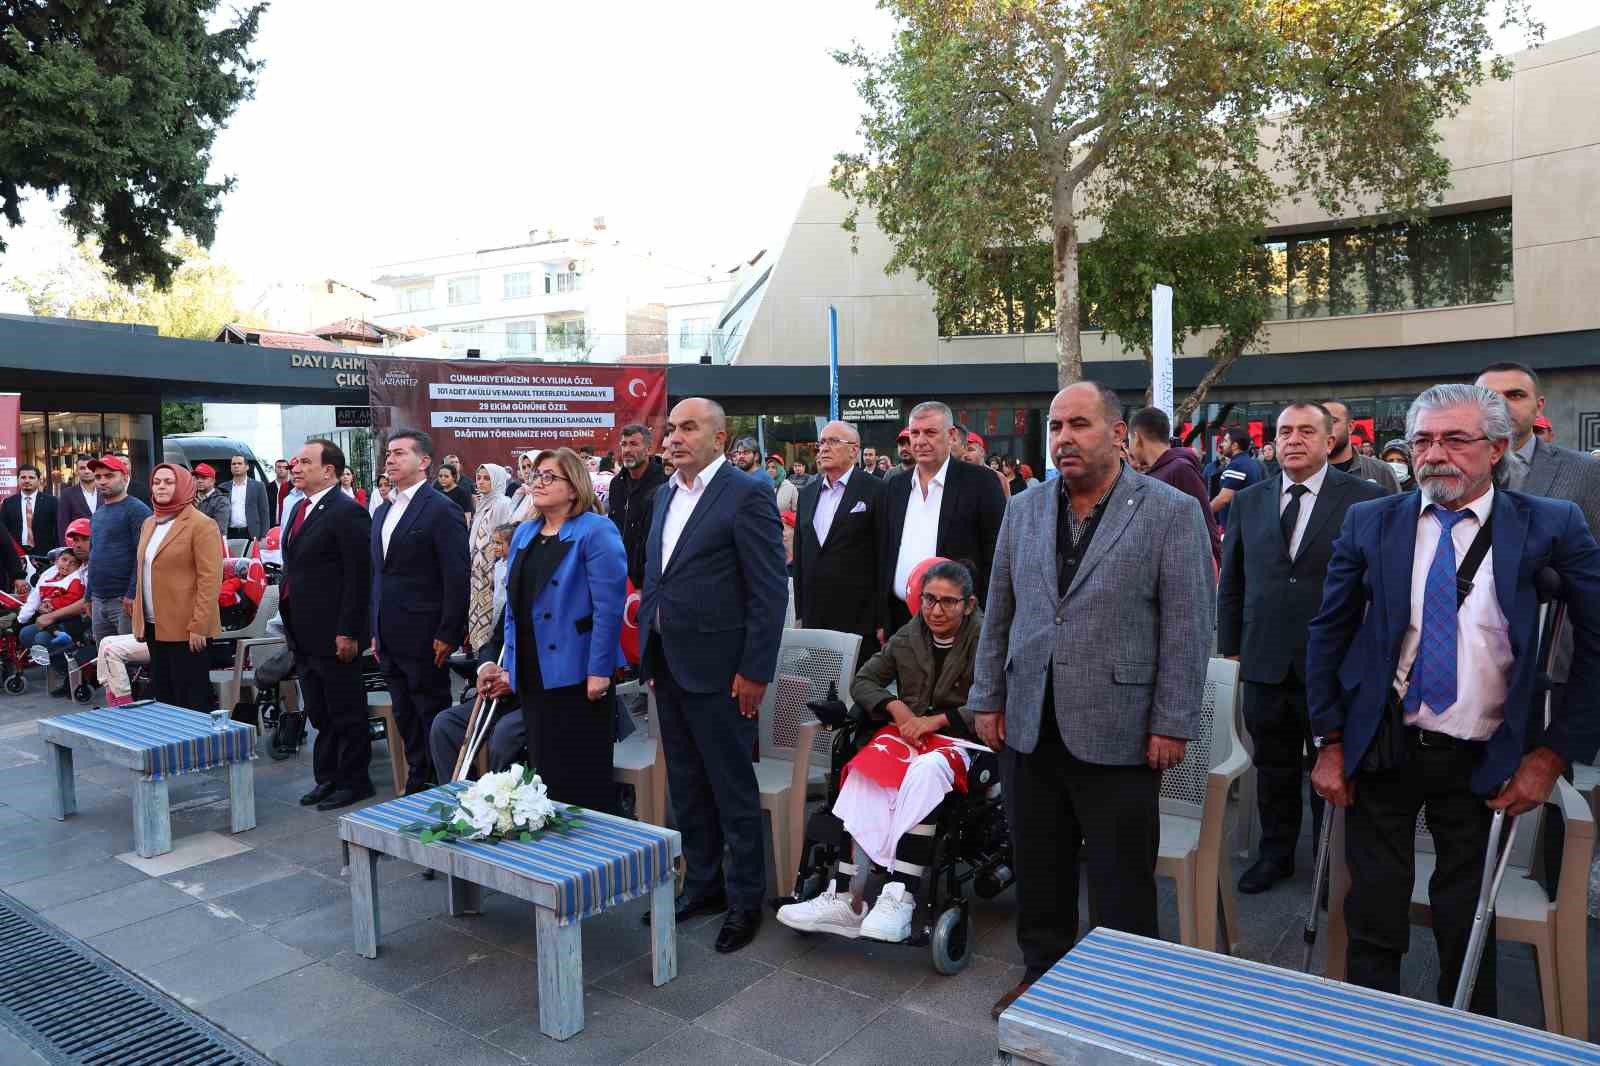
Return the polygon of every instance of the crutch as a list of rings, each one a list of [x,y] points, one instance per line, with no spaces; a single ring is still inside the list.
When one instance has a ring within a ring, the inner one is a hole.
[[[1494,909],[1514,845],[1520,822],[1520,816],[1507,816],[1503,809],[1493,813],[1478,901],[1463,965],[1452,1006],[1458,1010],[1466,1010],[1476,982],[1480,962],[1492,928]],[[1566,606],[1561,597],[1562,581],[1559,574],[1547,567],[1536,575],[1535,583],[1540,602],[1548,604],[1553,616],[1543,628],[1543,658],[1540,684],[1544,691],[1545,712],[1548,717],[1552,688],[1549,680]],[[1505,835],[1504,846],[1500,848],[1502,831]]]
[[[1303,931],[1304,947],[1302,963],[1302,971],[1310,974],[1314,947],[1317,937],[1317,929],[1321,896],[1329,868],[1332,825],[1335,809],[1330,803],[1325,805],[1313,877],[1311,896]]]
[[[481,693],[475,702],[467,723],[463,746],[460,751],[451,778],[452,782],[464,780],[481,745],[489,732],[498,703],[498,696],[490,700],[486,709]],[[495,666],[502,668],[505,652],[503,647]]]

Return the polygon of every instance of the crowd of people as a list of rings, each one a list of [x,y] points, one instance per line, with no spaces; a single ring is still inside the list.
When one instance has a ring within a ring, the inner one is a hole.
[[[1282,410],[1267,442],[1229,430],[1209,468],[1156,407],[1126,417],[1116,393],[1091,381],[1063,388],[1049,404],[1047,477],[995,456],[937,400],[913,406],[892,457],[863,448],[855,425],[831,421],[820,430],[814,472],[729,435],[726,413],[714,399],[686,398],[671,408],[660,445],[646,424],[621,429],[615,458],[550,447],[468,471],[417,429],[392,432],[371,497],[353,484],[346,458],[332,441],[310,440],[268,487],[244,477],[239,456],[223,490],[210,467],[156,466],[148,506],[129,495],[127,465],[112,455],[90,464],[95,492],[46,519],[36,496],[4,506],[68,542],[41,590],[34,625],[48,631],[70,614],[115,656],[127,634],[147,647],[153,695],[176,705],[205,707],[205,647],[218,637],[223,535],[257,538],[281,524],[280,612],[316,739],[308,804],[332,810],[373,795],[363,669],[382,672],[406,746],[408,793],[454,777],[474,705],[452,701],[448,665],[465,654],[476,667],[476,696],[499,710],[486,744],[492,769],[527,759],[560,801],[612,811],[611,743],[627,726],[613,687],[627,666],[619,644],[630,592],[638,590],[639,676],[652,687],[686,872],[675,918],[722,913],[716,950],[738,951],[760,930],[765,880],[760,801],[750,753],[790,607],[794,625],[857,634],[861,647],[850,698],[913,749],[903,780],[851,775],[833,806],[852,842],[823,894],[781,909],[784,925],[892,941],[909,933],[908,871],[895,869],[900,837],[963,780],[975,743],[997,753],[1014,856],[1023,979],[994,1006],[997,1015],[1077,941],[1080,858],[1099,923],[1154,937],[1160,782],[1196,736],[1211,651],[1239,662],[1263,833],[1238,890],[1264,893],[1294,874],[1309,777],[1313,828],[1329,802],[1348,809],[1350,980],[1394,992],[1407,943],[1416,813],[1425,804],[1439,859],[1430,892],[1444,984],[1463,961],[1492,810],[1522,813],[1547,800],[1557,775],[1600,749],[1600,547],[1600,461],[1546,442],[1537,373],[1519,364],[1494,364],[1472,384],[1435,385],[1415,400],[1402,437],[1372,448],[1337,399],[1296,401]],[[1571,619],[1550,721],[1534,697],[1535,573],[1548,566],[1564,579]],[[1494,951],[1485,952],[1472,1009],[1494,1014]],[[877,899],[865,899],[861,864],[885,868]]]

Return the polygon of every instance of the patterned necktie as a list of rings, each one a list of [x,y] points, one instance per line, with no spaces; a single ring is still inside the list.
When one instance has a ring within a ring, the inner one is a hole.
[[[1404,705],[1408,711],[1415,711],[1423,701],[1435,715],[1443,715],[1457,700],[1458,605],[1455,546],[1452,537],[1452,528],[1465,517],[1474,516],[1470,510],[1450,511],[1433,504],[1428,510],[1441,525],[1440,539],[1426,575],[1421,636]]]
[[[32,529],[33,501],[32,497],[25,497],[23,501],[24,507],[22,530],[23,539],[22,543],[26,547],[31,547],[33,543]]]
[[[1292,484],[1288,490],[1291,498],[1280,517],[1280,526],[1286,551],[1292,555],[1293,537],[1301,510],[1303,496],[1311,490],[1304,484]]]

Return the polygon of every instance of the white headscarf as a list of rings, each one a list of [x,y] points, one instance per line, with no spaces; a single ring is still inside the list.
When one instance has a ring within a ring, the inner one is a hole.
[[[491,480],[491,490],[487,497],[477,493],[477,501],[473,516],[473,524],[470,539],[474,550],[478,549],[492,537],[495,528],[512,520],[514,501],[504,494],[509,480],[509,474],[505,467],[492,463],[480,464],[478,469],[489,473]]]

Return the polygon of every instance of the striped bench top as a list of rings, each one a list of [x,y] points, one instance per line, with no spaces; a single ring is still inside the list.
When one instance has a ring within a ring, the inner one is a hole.
[[[585,811],[578,815],[579,823],[570,833],[548,833],[535,842],[439,842],[428,845],[556,888],[556,914],[561,924],[570,924],[649,892],[673,876],[672,862],[676,832],[638,822]],[[437,802],[450,802],[452,792],[466,788],[463,783],[395,799],[342,816],[339,823],[366,827],[416,839],[403,828],[416,822],[437,820],[428,809]]]
[[[1105,1061],[1225,1064],[1525,1064],[1600,1063],[1600,1047],[1515,1024],[1488,1019],[1428,1003],[1257,963],[1101,928],[1091,932],[1005,1012],[999,1026],[1000,1049],[1046,1063],[1100,1061],[1084,1055],[1086,1048],[1099,1048]]]
[[[45,740],[68,748],[87,747],[99,755],[156,780],[254,759],[255,731],[251,726],[231,721],[218,731],[208,714],[164,704],[151,702],[91,710],[39,720],[39,734]]]

